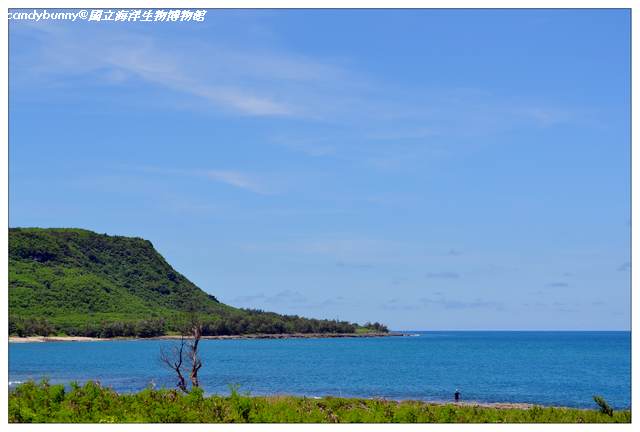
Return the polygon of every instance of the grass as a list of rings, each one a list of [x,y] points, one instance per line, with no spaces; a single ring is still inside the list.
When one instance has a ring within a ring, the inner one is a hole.
[[[396,402],[387,400],[327,397],[319,399],[289,396],[252,397],[240,394],[233,388],[230,396],[213,396],[205,397],[200,389],[185,395],[173,390],[157,390],[147,389],[135,394],[120,394],[91,381],[82,386],[73,383],[68,392],[63,385],[51,385],[43,381],[39,383],[27,382],[11,390],[9,394],[9,422],[17,423],[199,423],[478,423],[631,423],[630,410],[616,411],[610,416],[597,410],[586,410],[546,407],[534,407],[530,409],[504,409],[456,405],[438,405],[415,401]]]

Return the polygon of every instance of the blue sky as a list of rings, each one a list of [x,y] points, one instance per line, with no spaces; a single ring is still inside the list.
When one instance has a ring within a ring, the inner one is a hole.
[[[176,269],[226,304],[353,321],[380,320],[394,329],[628,329],[630,325],[630,105],[629,12],[621,10],[315,10],[210,10],[204,23],[130,23],[10,22],[10,226],[73,227],[148,238]]]

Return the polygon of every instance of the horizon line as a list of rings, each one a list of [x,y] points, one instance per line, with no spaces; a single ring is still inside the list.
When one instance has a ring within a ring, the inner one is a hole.
[[[631,329],[433,329],[427,330],[405,329],[401,330],[397,329],[390,329],[389,332],[631,332]]]

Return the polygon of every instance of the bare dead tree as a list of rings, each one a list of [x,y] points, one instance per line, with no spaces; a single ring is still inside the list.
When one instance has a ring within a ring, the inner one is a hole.
[[[183,373],[182,374],[184,352],[186,341],[184,335],[182,335],[179,344],[173,345],[169,351],[165,347],[161,347],[160,352],[160,359],[169,368],[176,372],[178,378],[177,387],[185,393],[188,393],[188,391]]]
[[[199,343],[202,337],[202,324],[195,319],[191,319],[191,322],[183,332],[180,338],[180,342],[168,350],[162,347],[160,351],[160,358],[163,363],[175,372],[178,378],[177,387],[184,392],[188,393],[186,381],[183,371],[188,370],[190,365],[189,377],[191,381],[191,387],[195,388],[199,387],[198,373],[202,365],[202,361],[199,355]]]
[[[198,346],[202,336],[202,325],[198,322],[192,322],[192,340],[189,344],[189,358],[191,366],[190,378],[192,383],[192,387],[199,387],[198,372],[202,366],[202,362],[199,356],[198,351]]]

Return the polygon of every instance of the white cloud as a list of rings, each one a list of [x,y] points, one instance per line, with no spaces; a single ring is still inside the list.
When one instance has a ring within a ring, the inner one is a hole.
[[[342,67],[349,59],[312,58],[254,41],[239,43],[228,42],[229,34],[213,34],[204,41],[184,34],[169,38],[163,32],[133,27],[126,31],[101,26],[20,24],[12,26],[12,34],[31,39],[30,49],[12,55],[13,81],[28,85],[33,79],[64,80],[82,76],[110,85],[118,85],[137,79],[166,91],[189,96],[187,102],[196,105],[204,101],[207,111],[212,108],[246,116],[262,116],[311,119],[335,126],[330,136],[320,139],[305,132],[294,137],[276,137],[274,143],[311,156],[330,156],[356,160],[369,160],[371,166],[385,168],[402,166],[422,157],[433,157],[441,152],[434,139],[441,137],[475,138],[518,127],[546,127],[575,118],[566,109],[538,104],[509,102],[499,95],[476,89],[416,88],[408,83],[396,82],[391,77],[383,81]],[[416,147],[401,150],[381,148],[375,141],[401,141]],[[171,106],[184,106],[181,99]]]
[[[290,136],[281,135],[272,137],[271,142],[294,151],[302,153],[308,156],[317,157],[323,157],[335,154],[336,150],[335,146],[327,142],[328,139],[304,137],[298,138]]]
[[[121,166],[122,169],[162,175],[181,176],[195,177],[204,178],[226,184],[237,188],[246,190],[260,194],[267,194],[271,193],[264,181],[259,180],[256,176],[242,171],[213,169],[206,170],[198,169],[186,169],[164,168],[148,166]]]
[[[206,176],[211,179],[219,181],[238,188],[243,189],[262,194],[266,193],[266,190],[262,184],[247,174],[238,171],[216,170],[206,171]]]
[[[38,43],[33,51],[20,55],[15,65],[30,75],[30,79],[60,79],[91,74],[104,78],[105,83],[116,85],[124,82],[126,78],[136,78],[167,89],[184,93],[200,98],[217,106],[240,114],[256,116],[301,116],[305,111],[301,105],[293,103],[287,93],[279,91],[291,81],[320,81],[339,76],[339,69],[298,56],[269,52],[237,52],[212,44],[203,44],[193,40],[180,40],[168,43],[147,35],[123,31],[117,33],[84,28],[75,31],[68,27],[45,25],[16,26],[16,34],[27,35]]]

